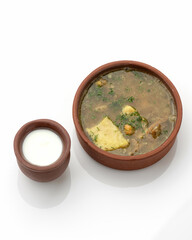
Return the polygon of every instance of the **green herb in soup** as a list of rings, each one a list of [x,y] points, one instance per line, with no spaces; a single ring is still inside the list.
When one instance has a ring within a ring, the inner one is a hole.
[[[81,122],[83,129],[92,142],[97,146],[105,151],[109,151],[114,154],[129,156],[134,155],[143,154],[153,150],[161,145],[169,136],[173,130],[176,120],[177,113],[173,97],[172,96],[164,84],[156,77],[150,74],[134,69],[126,68],[120,70],[111,72],[103,75],[96,79],[86,91],[81,103],[80,116]]]

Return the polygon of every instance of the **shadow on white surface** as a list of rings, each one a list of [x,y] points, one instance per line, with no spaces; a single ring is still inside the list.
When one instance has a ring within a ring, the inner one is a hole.
[[[90,157],[84,150],[81,146],[78,140],[75,132],[74,131],[73,136],[74,142],[76,142],[76,144],[74,144],[74,152],[76,156],[76,157],[81,165],[86,171],[86,172],[99,181],[104,183],[110,185],[117,187],[135,187],[139,186],[144,185],[153,181],[157,178],[161,176],[167,169],[171,163],[175,155],[177,147],[177,138],[175,142],[175,143],[169,153],[162,159],[158,162],[149,167],[143,169],[131,171],[124,171],[112,169],[105,166],[97,162]]]
[[[184,240],[191,240],[192,238],[192,229],[191,225],[192,221],[192,198],[190,198],[190,200],[185,203],[186,204],[182,206],[177,213],[172,216],[169,220],[162,228],[159,232],[158,235],[153,238],[153,240],[162,240],[162,239],[166,240],[170,239],[179,240],[183,239]]]
[[[32,180],[27,177],[20,171],[19,170],[18,179],[18,186],[19,192],[24,201],[31,205],[32,206],[38,208],[50,208],[58,205],[64,201],[64,200],[67,196],[69,192],[71,184],[71,176],[69,168],[58,178],[50,182],[37,182]]]

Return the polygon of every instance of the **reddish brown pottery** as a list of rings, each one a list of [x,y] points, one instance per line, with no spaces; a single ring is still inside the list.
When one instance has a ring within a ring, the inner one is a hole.
[[[35,120],[27,123],[23,126],[20,128],[15,137],[14,142],[14,149],[18,164],[21,170],[25,175],[34,180],[41,182],[47,182],[55,179],[61,175],[64,172],[68,165],[70,158],[70,147],[71,143],[69,135],[65,129],[58,123],[54,121],[47,119],[38,119],[40,120]],[[57,133],[61,139],[63,143],[63,150],[59,159],[52,164],[51,164],[47,166],[40,166],[34,165],[25,160],[22,150],[22,147],[23,141],[27,134],[34,130],[38,129],[40,128],[44,128],[49,129]]]
[[[76,130],[77,135],[80,142],[85,151],[94,159],[102,164],[112,168],[123,170],[132,170],[144,168],[153,164],[165,156],[169,151],[173,145],[181,125],[182,117],[182,104],[178,93],[175,87],[171,81],[162,73],[158,70],[151,66],[140,62],[132,61],[126,61],[118,61],[105,64],[96,69],[87,76],[81,84],[78,89],[74,98],[73,107],[73,117],[74,123]],[[160,79],[167,87],[173,96],[176,104],[177,112],[177,118],[175,126],[173,131],[167,140],[160,146],[154,150],[145,154],[138,155],[134,156],[125,156],[115,155],[101,149],[94,145],[88,138],[84,132],[81,125],[79,117],[81,115],[79,114],[82,95],[86,89],[90,86],[91,82],[100,75],[125,67],[134,68],[140,70],[146,71],[152,74]]]

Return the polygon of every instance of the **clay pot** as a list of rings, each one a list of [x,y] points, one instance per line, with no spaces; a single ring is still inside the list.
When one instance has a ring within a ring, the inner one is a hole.
[[[180,128],[181,123],[182,119],[182,104],[178,93],[175,87],[171,81],[162,73],[158,70],[153,67],[143,63],[134,61],[116,61],[101,66],[89,74],[80,85],[78,89],[74,98],[73,107],[73,118],[76,130],[77,135],[80,142],[85,151],[94,159],[104,165],[113,168],[123,170],[133,170],[137,169],[144,168],[153,164],[158,161],[166,155],[174,144],[177,135]],[[144,154],[133,156],[123,156],[112,154],[99,148],[92,143],[88,138],[84,132],[81,125],[79,117],[80,115],[79,113],[80,109],[81,99],[84,92],[90,85],[94,79],[103,74],[108,73],[111,71],[117,70],[126,67],[134,68],[136,69],[145,71],[152,74],[161,80],[167,87],[173,96],[175,101],[177,112],[177,118],[174,129],[168,139],[160,146],[154,150]]]
[[[20,128],[15,137],[14,142],[14,149],[17,160],[17,162],[21,170],[25,175],[34,180],[42,182],[47,182],[55,179],[61,175],[64,172],[68,165],[70,158],[70,147],[71,143],[70,138],[66,130],[58,123],[54,121],[46,119],[38,119],[40,120],[35,120],[27,123],[23,126]],[[22,145],[23,141],[27,134],[34,130],[38,129],[40,128],[44,128],[49,129],[53,131],[58,134],[62,141],[64,146],[61,155],[58,160],[51,164],[46,166],[40,166],[34,165],[25,160],[25,158],[22,151]]]

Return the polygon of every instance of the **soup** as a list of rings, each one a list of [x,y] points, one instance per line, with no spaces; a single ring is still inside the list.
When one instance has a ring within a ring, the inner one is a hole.
[[[98,147],[113,154],[129,156],[147,153],[155,149],[165,142],[173,130],[176,121],[177,113],[174,100],[171,94],[165,85],[156,77],[148,73],[135,69],[126,68],[107,73],[100,76],[96,79],[93,82],[84,93],[81,101],[80,114],[81,125],[88,138]]]

